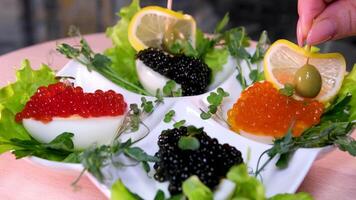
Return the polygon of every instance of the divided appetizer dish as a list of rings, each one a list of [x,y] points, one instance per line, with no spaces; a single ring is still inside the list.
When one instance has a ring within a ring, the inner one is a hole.
[[[315,159],[336,147],[356,157],[356,141],[350,136],[354,129],[356,116],[356,66],[347,74],[344,57],[337,53],[320,54],[316,47],[300,47],[286,40],[277,40],[270,46],[266,31],[262,32],[258,42],[251,42],[243,27],[226,29],[229,18],[226,14],[212,34],[205,34],[198,29],[192,16],[157,6],[139,7],[139,0],[134,0],[130,5],[121,9],[119,23],[107,29],[107,36],[113,41],[113,46],[102,53],[94,53],[76,28],[71,30],[72,35],[78,37],[80,45],[59,44],[56,49],[71,60],[62,70],[56,73],[44,64],[39,70],[32,70],[29,61],[25,60],[17,74],[17,81],[0,89],[0,153],[10,151],[18,158],[28,157],[32,160],[50,166],[72,166],[86,172],[100,189],[113,199],[257,199],[313,199],[310,195],[303,193],[294,194]],[[81,174],[73,184],[79,181]]]

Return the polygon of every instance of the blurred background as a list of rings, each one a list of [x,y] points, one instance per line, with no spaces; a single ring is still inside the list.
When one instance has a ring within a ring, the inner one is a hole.
[[[104,32],[107,26],[111,26],[116,23],[119,18],[116,14],[121,7],[129,4],[132,0],[0,0],[0,55],[27,46],[42,42],[59,38],[66,37],[69,25],[74,25],[78,26],[83,34],[88,34],[98,32]],[[259,35],[262,30],[267,30],[269,34],[271,41],[281,38],[288,39],[295,42],[296,40],[295,31],[297,19],[297,0],[274,0],[270,1],[262,0],[177,0],[172,3],[175,10],[182,10],[186,13],[193,15],[196,19],[198,25],[204,32],[211,32],[214,28],[217,22],[223,17],[226,12],[230,12],[230,27],[239,26],[245,26],[252,39],[258,39]],[[323,52],[333,52],[337,51],[343,53],[347,60],[349,69],[356,60],[356,38],[352,37],[345,39],[326,43],[320,46]],[[158,5],[165,6],[166,0],[141,0],[141,6],[152,5]]]

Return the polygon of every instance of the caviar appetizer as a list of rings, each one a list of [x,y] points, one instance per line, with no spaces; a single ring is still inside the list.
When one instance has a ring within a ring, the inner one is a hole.
[[[291,97],[286,96],[282,94],[268,81],[264,81],[262,82],[258,82],[252,85],[242,92],[240,97],[238,100],[228,112],[228,122],[232,130],[239,132],[242,134],[248,134],[248,133],[260,136],[267,136],[279,138],[284,136],[293,121],[295,121],[292,131],[294,136],[300,136],[304,130],[311,127],[311,126],[319,124],[321,116],[324,110],[324,105],[316,100],[296,100]]]
[[[253,84],[242,92],[240,98],[228,112],[228,122],[232,130],[243,133],[279,138],[284,136],[293,122],[292,132],[294,136],[299,136],[306,130],[311,127],[319,124],[326,107],[332,104],[342,85],[345,74],[346,65],[343,56],[337,53],[321,54],[317,52],[313,52],[309,49],[303,49],[292,43],[286,40],[278,40],[268,49],[264,58],[264,75],[266,80],[263,82],[258,82]]]
[[[83,163],[85,170],[89,171],[99,179],[103,179],[100,169],[120,153],[138,163],[144,162],[147,170],[147,163],[156,159],[148,155],[141,149],[133,146],[136,142],[145,137],[126,140],[122,141],[121,137],[122,133],[129,133],[138,131],[144,117],[152,113],[164,100],[159,95],[154,102],[142,97],[140,105],[134,104],[127,105],[122,95],[110,90],[106,91],[97,90],[93,93],[86,93],[79,87],[75,87],[67,81],[59,83],[54,71],[44,64],[39,70],[32,70],[29,61],[25,60],[22,64],[21,69],[16,72],[17,81],[0,89],[0,153],[11,151],[19,159],[24,157],[33,156],[53,161],[58,161],[66,163]],[[143,134],[148,134],[150,129],[146,129]]]
[[[16,72],[16,82],[10,84],[0,89],[0,94],[1,98],[0,105],[0,153],[10,151],[18,158],[22,158],[28,156],[36,156],[44,159],[58,161],[63,161],[71,154],[75,151],[72,139],[74,135],[68,132],[62,133],[53,139],[53,140],[46,143],[42,143],[33,138],[31,134],[26,130],[22,123],[15,122],[17,113],[21,112],[25,106],[25,105],[36,92],[39,87],[47,87],[48,85],[55,84],[58,82],[53,71],[48,66],[43,65],[37,70],[32,69],[28,60],[24,60],[21,65],[21,69]]]
[[[169,181],[169,185],[168,189],[171,194],[177,194],[182,192],[182,183],[188,178],[193,175],[195,175],[206,185],[210,188],[215,188],[233,165],[240,164],[244,161],[241,156],[241,152],[234,147],[227,144],[220,144],[217,139],[209,137],[202,127],[199,129],[193,126],[182,126],[180,127],[163,131],[159,137],[158,141],[159,151],[154,155],[160,160],[154,164],[155,173],[154,178],[160,182]]]
[[[321,54],[309,47],[301,48],[286,40],[278,40],[268,49],[264,58],[264,72],[265,80],[254,83],[242,91],[239,98],[227,114],[228,124],[232,130],[248,137],[264,142],[273,143],[273,147],[265,152],[269,157],[267,163],[275,157],[280,156],[276,164],[280,168],[287,167],[289,158],[299,148],[313,148],[334,145],[356,157],[356,141],[350,136],[355,127],[356,113],[356,92],[355,88],[356,78],[356,67],[346,76],[346,65],[343,56],[337,53]],[[261,165],[257,164],[256,176],[260,173],[267,164]]]
[[[153,96],[158,90],[165,96],[184,96],[199,95],[215,88],[232,74],[236,65],[240,66],[243,60],[249,64],[261,61],[261,54],[257,50],[252,57],[245,48],[249,46],[249,39],[243,27],[224,30],[229,20],[228,13],[217,25],[211,36],[207,36],[197,28],[195,20],[192,16],[157,6],[139,7],[139,0],[133,0],[131,4],[120,11],[120,19],[116,25],[107,29],[106,33],[113,43],[113,47],[106,50],[104,54],[94,53],[86,42],[77,31],[71,31],[75,36],[81,36],[80,47],[62,44],[57,47],[59,52],[85,66],[90,70],[95,70],[111,81],[126,89],[140,94]],[[252,76],[258,77],[258,70],[253,70]],[[168,92],[163,91],[170,87]]]
[[[75,87],[68,83],[59,82],[45,87],[39,87],[37,91],[25,105],[23,110],[16,114],[16,122],[22,123],[27,131],[39,142],[48,143],[63,132],[67,132],[74,133],[73,141],[76,149],[84,149],[95,143],[99,145],[104,144],[109,144],[114,138],[118,128],[122,123],[127,109],[127,105],[122,95],[110,90],[105,92],[98,90],[93,93],[85,93],[81,87]]]

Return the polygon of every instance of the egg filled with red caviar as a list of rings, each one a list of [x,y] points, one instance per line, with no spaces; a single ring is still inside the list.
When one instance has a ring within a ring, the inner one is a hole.
[[[264,140],[283,137],[287,132],[290,126],[293,124],[292,130],[293,136],[298,137],[308,128],[319,123],[322,114],[324,110],[324,105],[316,100],[296,100],[291,97],[286,96],[282,94],[268,81],[264,81],[255,83],[242,92],[240,97],[230,110],[228,112],[228,121],[231,129],[242,134],[260,140],[252,136],[265,137]]]
[[[40,87],[37,91],[26,104],[23,110],[17,114],[15,119],[17,123],[22,123],[25,128],[34,138],[40,142],[47,143],[51,141],[59,135],[65,132],[69,132],[74,134],[73,140],[75,149],[83,149],[88,147],[93,144],[109,144],[115,136],[117,129],[122,123],[127,109],[127,105],[124,99],[123,95],[116,93],[111,90],[105,92],[98,90],[93,93],[86,93],[79,87],[75,87],[59,82],[46,87]]]

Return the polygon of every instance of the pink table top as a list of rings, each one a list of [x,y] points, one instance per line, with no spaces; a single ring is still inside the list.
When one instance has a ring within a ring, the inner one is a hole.
[[[89,180],[87,177],[83,177],[79,184],[79,188],[73,189],[70,184],[79,174],[78,172],[72,172],[56,170],[33,164],[25,160],[16,160],[10,153],[6,153],[0,156],[0,199],[13,200],[20,200],[24,199],[29,200],[52,199],[71,200],[71,199],[82,200],[90,200],[107,199]],[[298,190],[311,193],[315,199],[325,200],[344,199],[356,199],[356,158],[351,157],[347,153],[336,150],[327,155],[323,158],[315,162]],[[74,39],[62,39],[41,44],[22,49],[0,56],[0,87],[15,80],[15,70],[20,64],[22,60],[26,58],[31,61],[32,67],[37,68],[42,63],[48,64],[55,69],[60,69],[68,60],[55,52],[56,43],[65,42],[77,45],[78,41]],[[95,52],[99,52],[110,46],[111,42],[102,34],[94,34],[86,36],[86,38]],[[289,182],[294,180],[285,180]]]

